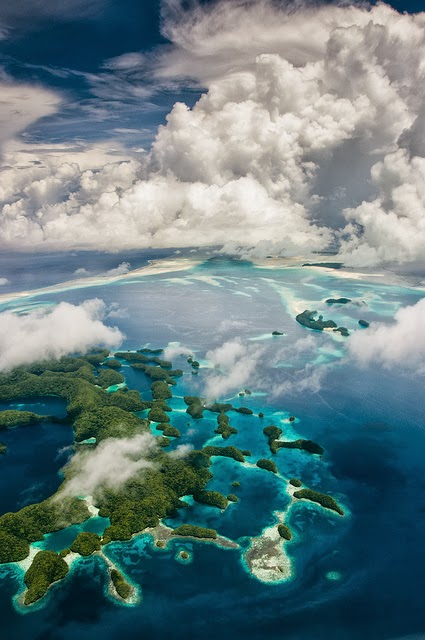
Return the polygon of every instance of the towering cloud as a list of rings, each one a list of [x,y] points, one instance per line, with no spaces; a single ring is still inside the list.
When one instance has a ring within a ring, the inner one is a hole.
[[[117,327],[109,327],[102,322],[106,314],[106,305],[100,299],[91,299],[77,305],[62,302],[50,310],[35,311],[27,315],[18,316],[8,311],[0,313],[0,371],[4,371],[20,365],[48,358],[58,358],[66,354],[83,353],[96,346],[117,347],[124,337]]]
[[[340,245],[340,257],[348,264],[372,265],[384,261],[403,261],[425,258],[424,123],[425,14],[401,15],[385,5],[340,7],[328,6],[286,11],[266,0],[218,2],[204,6],[191,2],[189,11],[177,0],[164,1],[164,34],[173,44],[150,57],[133,51],[108,62],[105,68],[112,80],[147,77],[147,85],[204,87],[204,93],[192,109],[178,102],[157,134],[151,150],[142,160],[130,159],[84,170],[64,157],[42,158],[42,164],[17,171],[14,167],[0,175],[0,190],[3,206],[0,228],[0,241],[6,246],[127,248],[222,244],[230,251],[293,255]]]

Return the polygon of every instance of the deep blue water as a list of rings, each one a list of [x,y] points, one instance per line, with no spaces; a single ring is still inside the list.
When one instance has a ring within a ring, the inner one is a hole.
[[[348,512],[344,519],[308,504],[298,504],[290,511],[289,524],[295,536],[287,548],[294,563],[295,579],[283,585],[264,585],[248,574],[238,551],[218,549],[212,545],[175,540],[167,550],[154,549],[148,536],[139,536],[129,543],[108,545],[106,552],[142,590],[142,602],[134,608],[118,606],[105,596],[105,574],[101,562],[90,558],[77,564],[69,578],[49,594],[45,607],[24,616],[16,612],[10,600],[18,588],[18,579],[5,574],[1,596],[2,628],[7,637],[42,640],[105,639],[173,638],[305,640],[395,640],[411,636],[420,639],[425,632],[422,591],[425,557],[422,549],[425,530],[425,512],[423,461],[425,448],[423,379],[394,369],[360,368],[347,357],[345,339],[306,330],[293,321],[293,297],[355,331],[359,317],[369,320],[390,320],[399,306],[415,303],[424,293],[412,287],[341,279],[310,269],[283,270],[257,269],[247,264],[217,261],[193,270],[35,298],[37,303],[50,304],[64,299],[73,302],[96,296],[127,310],[127,316],[112,320],[127,336],[122,348],[137,348],[147,343],[154,347],[177,341],[193,349],[202,363],[207,351],[238,335],[246,345],[265,349],[248,384],[255,394],[238,399],[239,387],[229,392],[231,401],[265,413],[265,419],[228,414],[239,433],[225,442],[215,436],[216,415],[206,412],[203,421],[194,421],[176,410],[186,408],[179,396],[172,399],[173,421],[183,435],[170,448],[190,442],[197,447],[209,442],[251,449],[253,461],[271,455],[261,429],[268,424],[279,422],[287,436],[312,438],[326,449],[322,459],[298,451],[280,450],[274,458],[282,475],[299,477],[310,487],[334,494]],[[175,526],[186,520],[217,528],[220,533],[246,544],[244,536],[257,535],[274,521],[273,510],[285,508],[287,498],[273,474],[243,467],[231,460],[215,458],[213,464],[214,477],[208,488],[239,495],[240,501],[223,512],[194,503],[168,524]],[[192,376],[184,357],[175,357],[173,363],[186,371],[174,391],[177,396],[203,389],[209,371],[201,367],[199,376]],[[296,389],[307,363],[313,368],[325,366],[320,391]],[[62,444],[53,444],[49,454],[27,428],[6,433],[44,452],[40,472]],[[123,367],[129,386],[138,388],[148,397],[148,385],[143,374]],[[345,295],[356,302],[344,308],[326,308],[324,298]],[[193,552],[193,563],[177,563],[174,556],[181,547]],[[295,342],[311,336],[312,344],[304,350],[294,348]],[[21,481],[11,464],[8,488]],[[277,328],[286,335],[273,340],[269,334]],[[49,435],[59,433],[57,425],[48,425]],[[290,414],[298,418],[292,426],[285,421]],[[282,383],[294,384],[273,395]],[[230,486],[234,480],[241,481],[238,490]],[[103,521],[85,525],[103,527]],[[61,543],[70,534],[63,531]]]

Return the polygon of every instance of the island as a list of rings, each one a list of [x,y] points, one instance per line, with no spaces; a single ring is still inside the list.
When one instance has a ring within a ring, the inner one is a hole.
[[[85,557],[95,556],[105,564],[109,578],[108,594],[122,604],[133,605],[140,601],[137,585],[130,584],[123,571],[108,558],[108,545],[146,535],[152,537],[152,548],[163,549],[176,538],[190,538],[194,542],[212,544],[241,553],[252,574],[258,579],[269,582],[291,579],[291,562],[282,546],[293,537],[285,521],[292,505],[308,499],[343,516],[343,510],[331,496],[302,488],[301,481],[281,475],[274,461],[261,457],[256,463],[245,460],[251,455],[250,450],[229,446],[205,445],[193,450],[185,444],[169,453],[165,450],[175,438],[181,437],[183,409],[171,399],[185,400],[188,427],[209,412],[201,428],[207,430],[205,442],[216,434],[226,439],[238,433],[227,414],[233,412],[246,416],[247,434],[259,427],[252,410],[215,399],[208,403],[200,396],[183,395],[178,378],[192,372],[186,364],[185,371],[173,368],[172,362],[161,358],[163,350],[143,348],[138,350],[116,352],[112,358],[107,350],[95,350],[85,355],[65,356],[56,360],[46,360],[0,375],[0,401],[9,402],[26,399],[32,402],[47,396],[62,398],[66,403],[66,416],[60,419],[17,410],[0,410],[0,424],[3,429],[29,427],[41,421],[52,421],[52,428],[68,428],[74,433],[73,455],[62,470],[63,481],[56,493],[44,500],[0,516],[0,563],[13,567],[18,562],[24,570],[23,590],[19,602],[25,607],[39,601],[53,584],[65,578],[71,566]],[[199,523],[187,523],[184,514],[189,505],[202,504],[199,513],[240,509],[239,498],[234,492],[226,495],[230,484],[236,490],[241,483],[230,476],[221,491],[207,490],[214,470],[219,466],[230,466],[238,479],[237,465],[246,474],[272,473],[290,498],[286,511],[276,512],[276,522],[251,541],[249,549],[241,549],[238,543]],[[96,487],[90,496],[71,495],[69,488],[78,469],[73,462],[82,451],[88,460],[100,446],[141,435],[149,436],[154,444],[144,452],[144,467],[113,489],[107,485]],[[104,530],[97,533],[80,530],[71,544],[58,552],[40,550],[37,544],[48,535],[96,517],[105,518]],[[281,448],[298,449],[321,456],[324,448],[308,439],[281,440],[287,419],[282,417],[278,425],[270,425],[262,429],[273,455]],[[118,371],[124,362],[131,366],[138,376],[143,376],[143,393],[128,388],[124,376]],[[180,524],[173,529],[163,523],[178,516]],[[179,558],[187,562],[186,552],[180,551]],[[217,457],[228,458],[226,465],[221,464]],[[246,388],[242,393],[248,396],[253,392]],[[205,368],[200,368],[200,377],[204,374]]]
[[[323,316],[319,315],[316,319],[317,311],[304,310],[304,311],[296,316],[296,321],[300,324],[310,329],[318,331],[322,331],[325,329],[332,329],[337,328],[337,324],[332,320],[323,320]]]
[[[370,323],[365,320],[361,319],[358,322],[358,324],[363,328],[368,328]]]
[[[351,299],[344,297],[340,297],[342,298],[333,299],[335,298],[330,298],[325,301],[328,305],[340,304],[344,305],[350,303],[351,301]]]

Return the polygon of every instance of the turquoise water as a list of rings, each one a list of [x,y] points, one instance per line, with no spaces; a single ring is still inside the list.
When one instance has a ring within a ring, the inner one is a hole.
[[[423,488],[424,419],[423,380],[396,370],[361,369],[347,357],[348,338],[310,331],[294,322],[294,307],[315,309],[355,332],[358,320],[389,320],[400,306],[417,302],[424,294],[407,282],[395,285],[344,279],[316,269],[264,269],[221,259],[187,271],[36,297],[37,304],[50,305],[61,300],[76,302],[98,296],[108,304],[116,301],[127,315],[109,320],[127,335],[122,348],[157,347],[174,341],[191,348],[202,362],[208,351],[238,336],[248,349],[262,349],[255,371],[241,387],[253,389],[253,395],[239,398],[239,386],[220,399],[251,408],[256,415],[228,414],[239,433],[225,441],[215,435],[216,414],[205,412],[203,420],[194,421],[185,413],[181,395],[203,393],[210,370],[201,367],[199,376],[192,376],[185,357],[175,357],[172,362],[186,371],[174,390],[172,422],[183,435],[172,443],[170,450],[181,444],[230,444],[252,451],[252,461],[271,455],[261,428],[269,424],[279,424],[287,437],[308,437],[320,443],[326,449],[322,459],[295,450],[280,450],[274,458],[283,477],[299,476],[308,487],[333,494],[348,512],[344,520],[311,504],[296,504],[287,518],[295,538],[286,546],[294,566],[294,580],[278,585],[264,585],[248,574],[239,551],[220,549],[210,544],[174,540],[166,550],[155,549],[148,535],[139,536],[127,543],[107,545],[107,553],[143,591],[140,605],[122,608],[105,597],[105,572],[102,562],[90,558],[75,565],[71,576],[49,596],[43,609],[22,617],[10,602],[20,580],[2,569],[2,627],[8,637],[57,640],[104,638],[204,638],[304,640],[390,640],[425,632],[422,609],[421,587],[425,558],[421,551],[425,530]],[[255,536],[275,521],[273,511],[285,509],[288,499],[281,480],[269,472],[247,468],[229,459],[213,458],[214,477],[207,488],[238,495],[241,500],[224,511],[193,503],[168,523],[171,527],[186,522],[213,527],[246,548],[248,536]],[[46,464],[68,442],[52,442],[50,451],[40,446],[36,430],[20,429],[0,435],[23,439],[30,453],[39,446],[44,458],[32,462],[41,478],[48,475]],[[139,389],[149,398],[146,376],[127,367],[122,370],[130,387]],[[60,549],[82,527],[46,536],[45,547]],[[328,307],[324,302],[327,297],[351,297],[352,305]],[[319,367],[321,374],[319,387],[302,387],[302,382]],[[183,547],[191,553],[191,563],[176,562],[176,555]],[[99,532],[108,523],[95,518],[84,525]],[[46,437],[66,433],[57,425],[49,425]],[[20,483],[18,469],[8,486]],[[285,335],[272,339],[271,330],[283,331]],[[291,426],[287,421],[291,414],[298,419]],[[10,494],[11,509],[19,504]],[[53,477],[62,464],[57,459]],[[236,479],[241,487],[230,487]]]

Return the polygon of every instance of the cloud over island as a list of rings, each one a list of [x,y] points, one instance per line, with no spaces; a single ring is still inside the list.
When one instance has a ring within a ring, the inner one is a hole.
[[[68,354],[77,353],[85,353],[92,348],[100,346],[110,348],[118,347],[124,336],[118,328],[107,326],[103,321],[107,312],[106,306],[101,299],[89,299],[78,305],[62,302],[52,309],[37,310],[26,315],[17,315],[9,311],[0,313],[0,371],[7,371],[15,367],[45,359],[52,358],[56,359]]]

